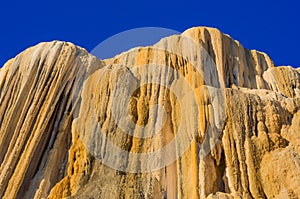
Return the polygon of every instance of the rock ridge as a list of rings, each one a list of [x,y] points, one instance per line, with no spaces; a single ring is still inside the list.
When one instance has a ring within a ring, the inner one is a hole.
[[[296,198],[300,196],[300,68],[296,69],[289,66],[276,66],[267,54],[253,50],[246,49],[236,40],[214,28],[196,27],[186,30],[182,34],[163,38],[152,46],[135,48],[109,59],[101,60],[90,54],[86,50],[71,43],[58,41],[42,43],[28,49],[6,63],[0,70],[0,198],[212,198]],[[146,172],[135,172],[151,168],[168,159],[164,154],[159,154],[155,160],[140,159],[132,154],[153,152],[173,142],[175,139],[174,145],[176,161]],[[107,139],[119,148],[130,153],[124,153],[124,160],[109,156],[110,151]],[[131,117],[130,121],[118,123],[117,119],[122,112],[122,106]],[[117,170],[102,162],[101,158],[114,165],[121,166]],[[147,138],[147,129],[157,130],[156,134]],[[155,109],[156,105],[162,106],[165,110]],[[124,133],[124,129],[130,129],[131,134]],[[160,127],[160,121],[165,121]]]

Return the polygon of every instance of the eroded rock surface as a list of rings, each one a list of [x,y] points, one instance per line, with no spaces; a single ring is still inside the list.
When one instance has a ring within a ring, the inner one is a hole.
[[[300,198],[300,70],[285,66],[275,67],[271,59],[264,53],[246,49],[237,41],[213,28],[198,27],[187,30],[181,35],[164,38],[154,46],[136,48],[106,60],[99,60],[81,48],[67,42],[57,42],[43,43],[28,49],[6,63],[0,72],[0,197],[5,198],[221,198]],[[165,146],[171,146],[170,150],[158,152]]]

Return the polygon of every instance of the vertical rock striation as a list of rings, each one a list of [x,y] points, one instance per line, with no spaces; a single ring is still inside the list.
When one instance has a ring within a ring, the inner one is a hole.
[[[300,174],[300,70],[285,66],[275,67],[271,59],[264,53],[246,49],[237,41],[213,28],[197,27],[188,30],[181,34],[165,38],[153,46],[136,48],[106,60],[99,60],[81,48],[67,42],[58,42],[42,43],[25,51],[7,62],[0,71],[0,197],[5,198],[296,198],[300,196],[299,182]],[[171,154],[168,150],[156,153],[165,146],[171,146]]]
[[[74,90],[86,76],[83,72],[90,72],[101,67],[101,62],[87,53],[86,51],[69,43],[59,42],[52,42],[50,43],[42,43],[34,47],[28,49],[10,61],[1,69],[0,110],[0,160],[1,164],[0,169],[0,196],[4,198],[19,198],[23,197],[30,198],[34,196],[37,198],[46,197],[51,189],[65,174],[65,168],[67,165],[68,150],[72,142],[71,137],[71,126],[75,110],[72,102],[78,95]]]

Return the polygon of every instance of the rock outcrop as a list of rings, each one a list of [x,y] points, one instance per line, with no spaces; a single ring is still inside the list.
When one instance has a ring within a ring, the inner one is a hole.
[[[85,50],[70,43],[57,41],[39,44],[26,50],[6,63],[0,70],[0,198],[261,198],[300,198],[300,70],[286,66],[276,67],[267,54],[252,50],[247,50],[237,41],[213,28],[198,27],[190,29],[179,35],[164,38],[153,46],[136,48],[106,60],[99,60]]]

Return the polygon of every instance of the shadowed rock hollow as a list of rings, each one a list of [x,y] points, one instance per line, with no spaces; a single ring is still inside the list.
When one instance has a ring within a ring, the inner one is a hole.
[[[179,35],[164,38],[153,46],[136,48],[106,60],[99,60],[85,50],[70,43],[57,41],[39,44],[26,50],[7,62],[0,70],[0,198],[215,198],[300,198],[300,70],[287,66],[275,67],[271,59],[264,53],[246,49],[237,41],[213,28],[198,27],[190,29]],[[161,150],[170,145],[170,150]]]

